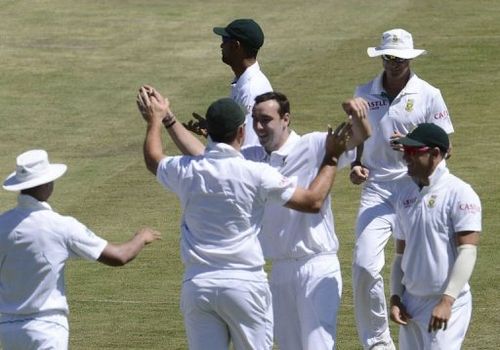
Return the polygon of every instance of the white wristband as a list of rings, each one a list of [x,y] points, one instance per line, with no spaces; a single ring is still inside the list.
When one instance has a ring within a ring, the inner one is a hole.
[[[443,294],[448,295],[456,299],[470,278],[474,267],[477,255],[477,246],[472,244],[464,244],[459,246],[458,247],[458,254],[449,277],[448,284]]]
[[[402,297],[404,290],[404,286],[402,283],[402,279],[404,274],[402,270],[401,265],[403,254],[396,254],[394,257],[391,270],[391,283],[390,288],[391,292],[391,296],[396,295]]]

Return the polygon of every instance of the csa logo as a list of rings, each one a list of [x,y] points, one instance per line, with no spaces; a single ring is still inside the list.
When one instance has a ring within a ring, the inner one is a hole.
[[[436,203],[436,200],[437,196],[435,195],[431,195],[431,196],[427,204],[429,208],[434,208]]]
[[[408,99],[405,109],[408,113],[409,112],[413,111],[414,104],[414,100],[412,99]]]

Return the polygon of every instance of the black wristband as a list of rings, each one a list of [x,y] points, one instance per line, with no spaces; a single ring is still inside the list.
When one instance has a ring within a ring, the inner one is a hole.
[[[356,166],[362,166],[362,165],[361,161],[357,160],[356,160],[352,162],[351,165],[351,170]]]
[[[164,123],[165,128],[168,129],[174,125],[177,121],[174,117],[173,121],[172,121],[168,124]]]

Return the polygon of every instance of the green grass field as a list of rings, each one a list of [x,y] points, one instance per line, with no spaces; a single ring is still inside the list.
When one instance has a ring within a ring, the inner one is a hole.
[[[500,342],[499,247],[495,236],[499,231],[498,217],[500,197],[496,153],[500,146],[500,125],[497,114],[500,109],[498,61],[500,54],[500,2],[494,0],[332,1],[173,1],[92,0],[82,1],[44,0],[2,0],[0,4],[0,174],[3,180],[14,168],[16,155],[28,149],[45,148],[54,162],[64,162],[70,167],[67,175],[58,181],[51,203],[58,212],[76,217],[106,239],[116,242],[126,240],[139,226],[151,226],[163,232],[163,241],[148,247],[131,265],[116,269],[83,261],[69,262],[66,274],[70,309],[70,342],[72,350],[109,349],[187,349],[179,303],[182,268],[178,250],[180,211],[176,197],[162,190],[145,168],[142,157],[142,144],[145,126],[136,109],[135,96],[140,85],[148,82],[170,98],[174,111],[181,120],[188,120],[192,112],[204,113],[210,101],[228,95],[232,71],[220,61],[219,38],[212,33],[212,27],[224,25],[234,18],[253,17],[261,24],[266,34],[266,42],[259,55],[259,62],[276,90],[286,93],[292,102],[293,126],[300,133],[322,129],[343,119],[339,103],[352,94],[356,85],[368,81],[381,70],[380,60],[367,58],[366,47],[377,45],[382,31],[400,26],[413,33],[416,48],[426,48],[430,54],[414,61],[411,66],[423,78],[441,89],[450,111],[456,131],[453,137],[454,153],[449,162],[451,170],[473,186],[481,197],[483,206],[483,233],[476,270],[471,281],[474,299],[473,317],[463,349],[497,349]],[[354,322],[350,272],[353,232],[359,189],[347,182],[347,171],[339,173],[333,193],[336,227],[341,243],[340,257],[344,282],[343,300],[338,325],[338,349],[359,349]],[[16,194],[0,191],[0,211],[15,206]],[[167,153],[178,153],[168,140]],[[386,258],[391,259],[393,249],[389,247]]]

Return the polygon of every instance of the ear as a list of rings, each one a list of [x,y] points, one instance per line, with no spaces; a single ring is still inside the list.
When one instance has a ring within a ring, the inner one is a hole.
[[[285,113],[282,117],[282,118],[286,124],[287,128],[289,126],[291,121],[291,117],[290,113]]]
[[[430,152],[430,154],[434,157],[442,157],[442,153],[439,147],[433,147],[433,148]]]

